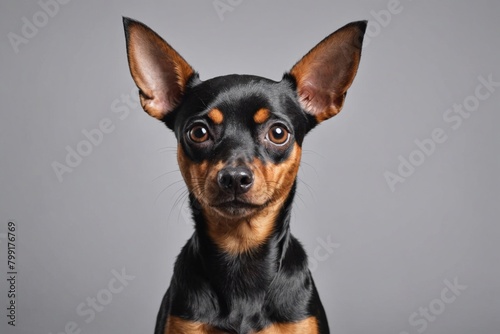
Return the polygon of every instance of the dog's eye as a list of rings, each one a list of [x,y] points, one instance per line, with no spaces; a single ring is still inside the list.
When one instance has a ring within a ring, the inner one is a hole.
[[[271,127],[267,134],[266,139],[267,139],[276,145],[280,146],[285,145],[288,141],[290,137],[290,134],[283,125],[276,125],[272,127]]]
[[[201,143],[206,141],[209,139],[209,135],[208,130],[204,125],[198,124],[199,125],[195,125],[189,130],[188,134],[190,140],[196,143]]]

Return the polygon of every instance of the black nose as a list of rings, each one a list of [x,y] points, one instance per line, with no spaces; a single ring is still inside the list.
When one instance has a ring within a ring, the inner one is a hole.
[[[247,192],[252,186],[254,181],[252,172],[248,168],[244,167],[226,167],[218,172],[218,182],[221,189],[226,192],[237,194],[241,194]]]

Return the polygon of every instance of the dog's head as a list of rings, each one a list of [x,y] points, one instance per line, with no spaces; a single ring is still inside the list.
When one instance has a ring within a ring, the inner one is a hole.
[[[207,213],[220,219],[235,220],[246,219],[271,207],[280,207],[287,198],[294,184],[300,161],[302,141],[307,132],[319,123],[338,114],[342,108],[347,91],[354,79],[360,59],[362,42],[366,25],[365,21],[350,23],[327,37],[302,58],[279,82],[260,77],[247,75],[228,75],[202,81],[193,69],[174,49],[152,30],[140,22],[124,18],[129,66],[133,78],[139,89],[142,107],[150,115],[162,121],[175,132],[178,142],[178,160],[182,174],[190,192],[198,201]]]

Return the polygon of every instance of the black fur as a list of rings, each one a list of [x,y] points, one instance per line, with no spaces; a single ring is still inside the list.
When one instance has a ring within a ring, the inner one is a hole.
[[[274,225],[272,236],[267,242],[251,252],[234,256],[219,251],[206,233],[206,223],[196,199],[191,195],[190,201],[195,223],[195,232],[178,256],[169,290],[163,299],[157,322],[155,334],[163,334],[166,320],[166,314],[210,324],[229,333],[243,334],[263,329],[273,323],[289,323],[313,316],[318,319],[321,334],[329,333],[326,317],[307,264],[307,256],[301,244],[290,233],[290,215],[295,189],[294,185]],[[164,121],[174,131],[187,156],[195,162],[208,161],[229,161],[237,150],[239,156],[255,157],[271,163],[280,163],[288,157],[293,145],[289,145],[286,151],[266,149],[259,139],[269,124],[280,122],[288,128],[294,141],[301,145],[305,135],[316,123],[315,119],[304,113],[298,102],[292,77],[287,76],[280,82],[249,75],[230,75],[212,79],[201,83],[192,79],[181,105]],[[201,122],[208,127],[213,138],[202,149],[186,141],[186,131],[195,122]],[[260,108],[267,108],[272,111],[271,120],[261,125],[254,124],[251,117]],[[224,109],[224,122],[220,125],[211,124],[206,114],[214,108]]]
[[[210,206],[221,204],[235,217],[249,217],[244,213],[260,211],[273,201],[260,204],[242,202],[238,196],[249,190],[254,180],[247,167],[256,160],[267,168],[280,168],[289,159],[296,145],[300,147],[306,134],[320,122],[337,114],[342,107],[346,93],[357,71],[366,21],[350,23],[324,39],[298,63],[278,82],[252,75],[229,75],[201,81],[198,75],[160,36],[140,22],[124,18],[128,56],[131,73],[140,90],[142,107],[152,116],[163,121],[175,134],[183,156],[179,161],[185,166],[187,161],[192,164],[210,163],[211,167],[222,161],[225,167],[217,172],[217,180],[207,179],[212,186],[216,182],[219,192],[212,194],[218,203],[209,202]],[[279,182],[288,186],[275,189],[292,189],[287,193],[269,195],[280,205],[274,221],[266,221],[272,229],[263,242],[252,248],[242,247],[236,254],[223,249],[209,235],[208,222],[198,200],[204,201],[203,195],[190,194],[190,203],[195,224],[195,231],[182,250],[176,261],[170,285],[162,301],[154,334],[164,334],[169,315],[191,322],[203,323],[227,333],[248,334],[264,330],[273,324],[296,323],[311,317],[317,320],[319,334],[329,334],[327,318],[308,266],[306,253],[300,243],[290,233],[291,208],[296,188],[296,179],[285,173]],[[276,128],[279,134],[286,134],[289,140],[282,142],[274,136]],[[267,114],[261,121],[253,117],[260,108]],[[232,167],[232,183],[222,181]],[[241,168],[237,180],[235,167]],[[199,181],[185,175],[187,181]],[[234,218],[235,225],[241,221]]]
[[[289,226],[291,206],[295,190],[294,187],[276,222],[276,227],[270,240],[253,252],[236,256],[220,252],[205,233],[205,221],[197,209],[196,200],[191,196],[196,226],[195,232],[182,250],[176,262],[170,287],[164,298],[158,315],[155,334],[164,334],[167,314],[211,324],[229,333],[247,333],[260,330],[274,323],[284,323],[297,321],[312,316],[317,318],[321,334],[329,333],[327,319],[312,277],[307,265],[307,256],[301,244],[291,235]]]

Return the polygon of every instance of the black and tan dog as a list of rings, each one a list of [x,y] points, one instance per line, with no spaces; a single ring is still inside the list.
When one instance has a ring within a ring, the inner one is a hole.
[[[350,23],[327,37],[302,58],[279,82],[251,75],[228,75],[202,81],[190,65],[163,39],[142,23],[124,17],[129,66],[133,78],[139,89],[142,107],[150,115],[165,123],[175,133],[178,143],[177,157],[182,175],[188,187],[196,230],[178,256],[169,288],[163,299],[156,323],[155,334],[226,333],[329,333],[327,319],[308,267],[306,254],[300,243],[290,234],[290,216],[304,136],[319,123],[338,114],[343,106],[347,90],[353,81],[360,61],[361,47],[366,25],[365,21]]]

